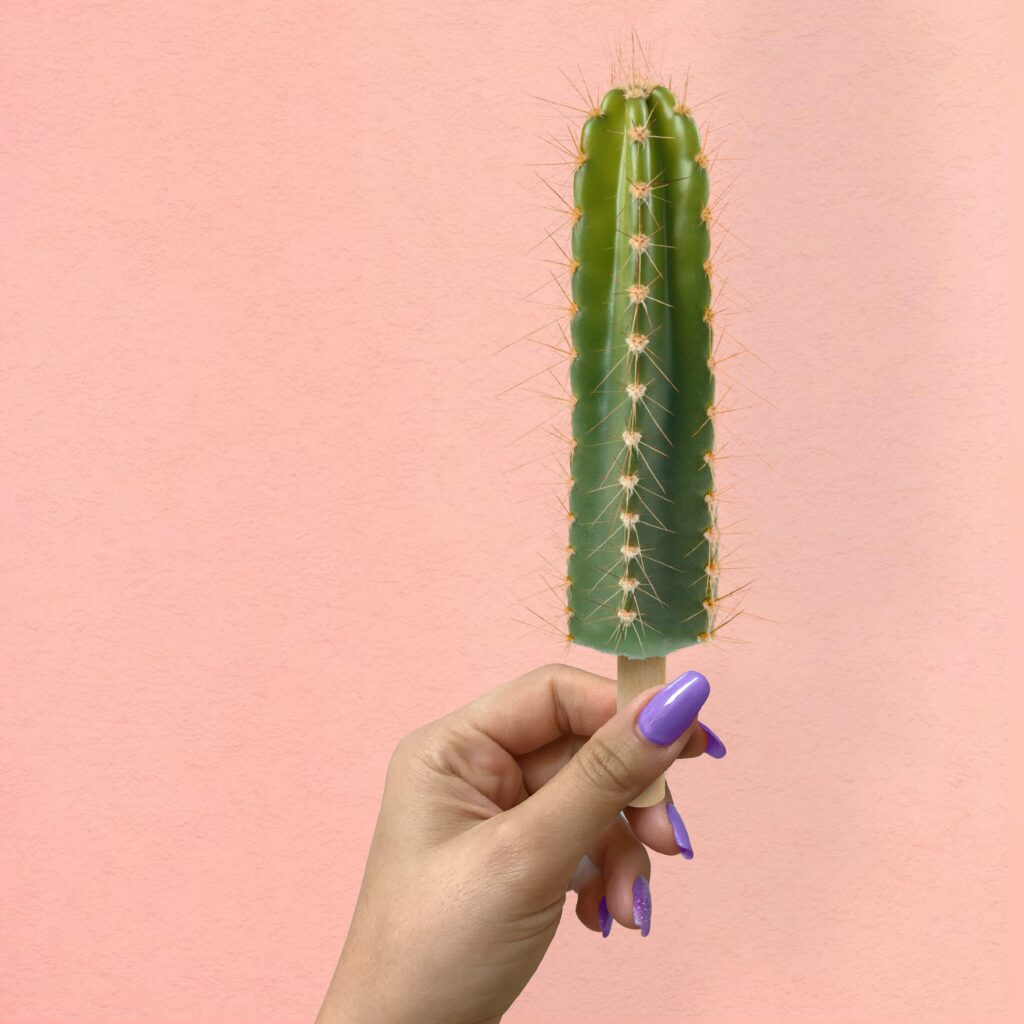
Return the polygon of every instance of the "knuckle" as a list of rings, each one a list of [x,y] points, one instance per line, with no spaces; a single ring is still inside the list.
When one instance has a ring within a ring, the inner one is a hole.
[[[491,831],[491,855],[495,864],[501,866],[510,866],[519,864],[528,850],[528,845],[522,830],[516,827],[501,815],[492,820],[494,826]]]
[[[452,772],[452,756],[449,742],[443,731],[437,728],[437,723],[429,723],[410,732],[397,742],[390,757],[386,772],[386,781],[398,785],[421,783]]]
[[[393,749],[390,760],[390,764],[401,764],[407,761],[412,755],[415,744],[415,733],[410,733],[400,738]]]
[[[640,788],[634,766],[618,751],[599,736],[595,735],[581,747],[576,757],[579,768],[588,783],[594,788],[617,795],[622,794],[628,795]]]
[[[564,663],[554,662],[550,662],[544,666],[541,670],[547,677],[557,677],[562,675],[569,671],[569,666]]]
[[[409,760],[403,741],[399,741],[392,753],[386,766],[385,785],[391,787],[404,778],[408,770]]]
[[[405,735],[398,741],[393,750],[388,764],[387,773],[389,777],[404,775],[421,755],[423,744],[423,738],[421,730],[417,729]]]
[[[573,671],[569,666],[563,663],[551,662],[540,667],[534,670],[536,676],[540,679],[549,684],[554,684],[563,679]]]

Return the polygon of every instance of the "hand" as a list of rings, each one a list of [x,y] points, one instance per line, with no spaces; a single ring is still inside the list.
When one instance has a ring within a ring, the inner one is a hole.
[[[607,936],[613,920],[646,936],[650,926],[650,861],[647,850],[692,857],[689,838],[669,795],[658,805],[639,809],[626,806],[679,757],[726,753],[720,741],[696,717],[710,690],[704,677],[691,671],[663,688],[647,690],[617,712],[615,682],[563,665],[537,669],[403,738],[390,759],[382,804],[349,934],[318,1020],[322,1024],[482,1024],[499,1021],[534,973],[556,932],[568,888],[578,889],[576,914],[585,926]]]

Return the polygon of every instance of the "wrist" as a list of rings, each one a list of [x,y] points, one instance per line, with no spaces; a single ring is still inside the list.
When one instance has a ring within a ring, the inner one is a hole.
[[[446,1013],[437,1018],[424,1008],[422,1001],[410,1003],[394,986],[379,986],[374,983],[375,972],[371,970],[361,971],[339,965],[314,1024],[436,1024],[501,1024],[503,1014],[497,1016],[454,1018]]]

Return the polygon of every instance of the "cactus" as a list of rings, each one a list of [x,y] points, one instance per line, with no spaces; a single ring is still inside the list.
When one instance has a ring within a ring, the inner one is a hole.
[[[636,81],[610,91],[583,127],[573,189],[571,340],[572,438],[567,586],[568,637],[576,643],[631,659],[661,658],[679,648],[710,638],[714,628],[717,576],[717,516],[713,474],[714,392],[707,163],[691,113],[667,88]]]

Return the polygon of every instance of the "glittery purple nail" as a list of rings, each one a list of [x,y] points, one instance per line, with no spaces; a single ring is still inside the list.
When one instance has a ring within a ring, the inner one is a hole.
[[[633,887],[633,916],[634,924],[638,926],[642,937],[646,937],[649,933],[651,924],[652,902],[648,880],[642,875],[636,877]]]
[[[693,858],[692,845],[685,825],[679,813],[674,804],[668,803],[666,807],[669,820],[671,824],[675,841],[682,856],[688,860]]]
[[[726,747],[719,737],[708,727],[702,723],[698,723],[700,727],[705,734],[707,739],[706,746],[704,753],[713,758],[720,759],[726,755]]]
[[[602,896],[598,909],[598,917],[602,935],[605,939],[609,936],[613,923],[613,919],[607,907],[606,898]]]

